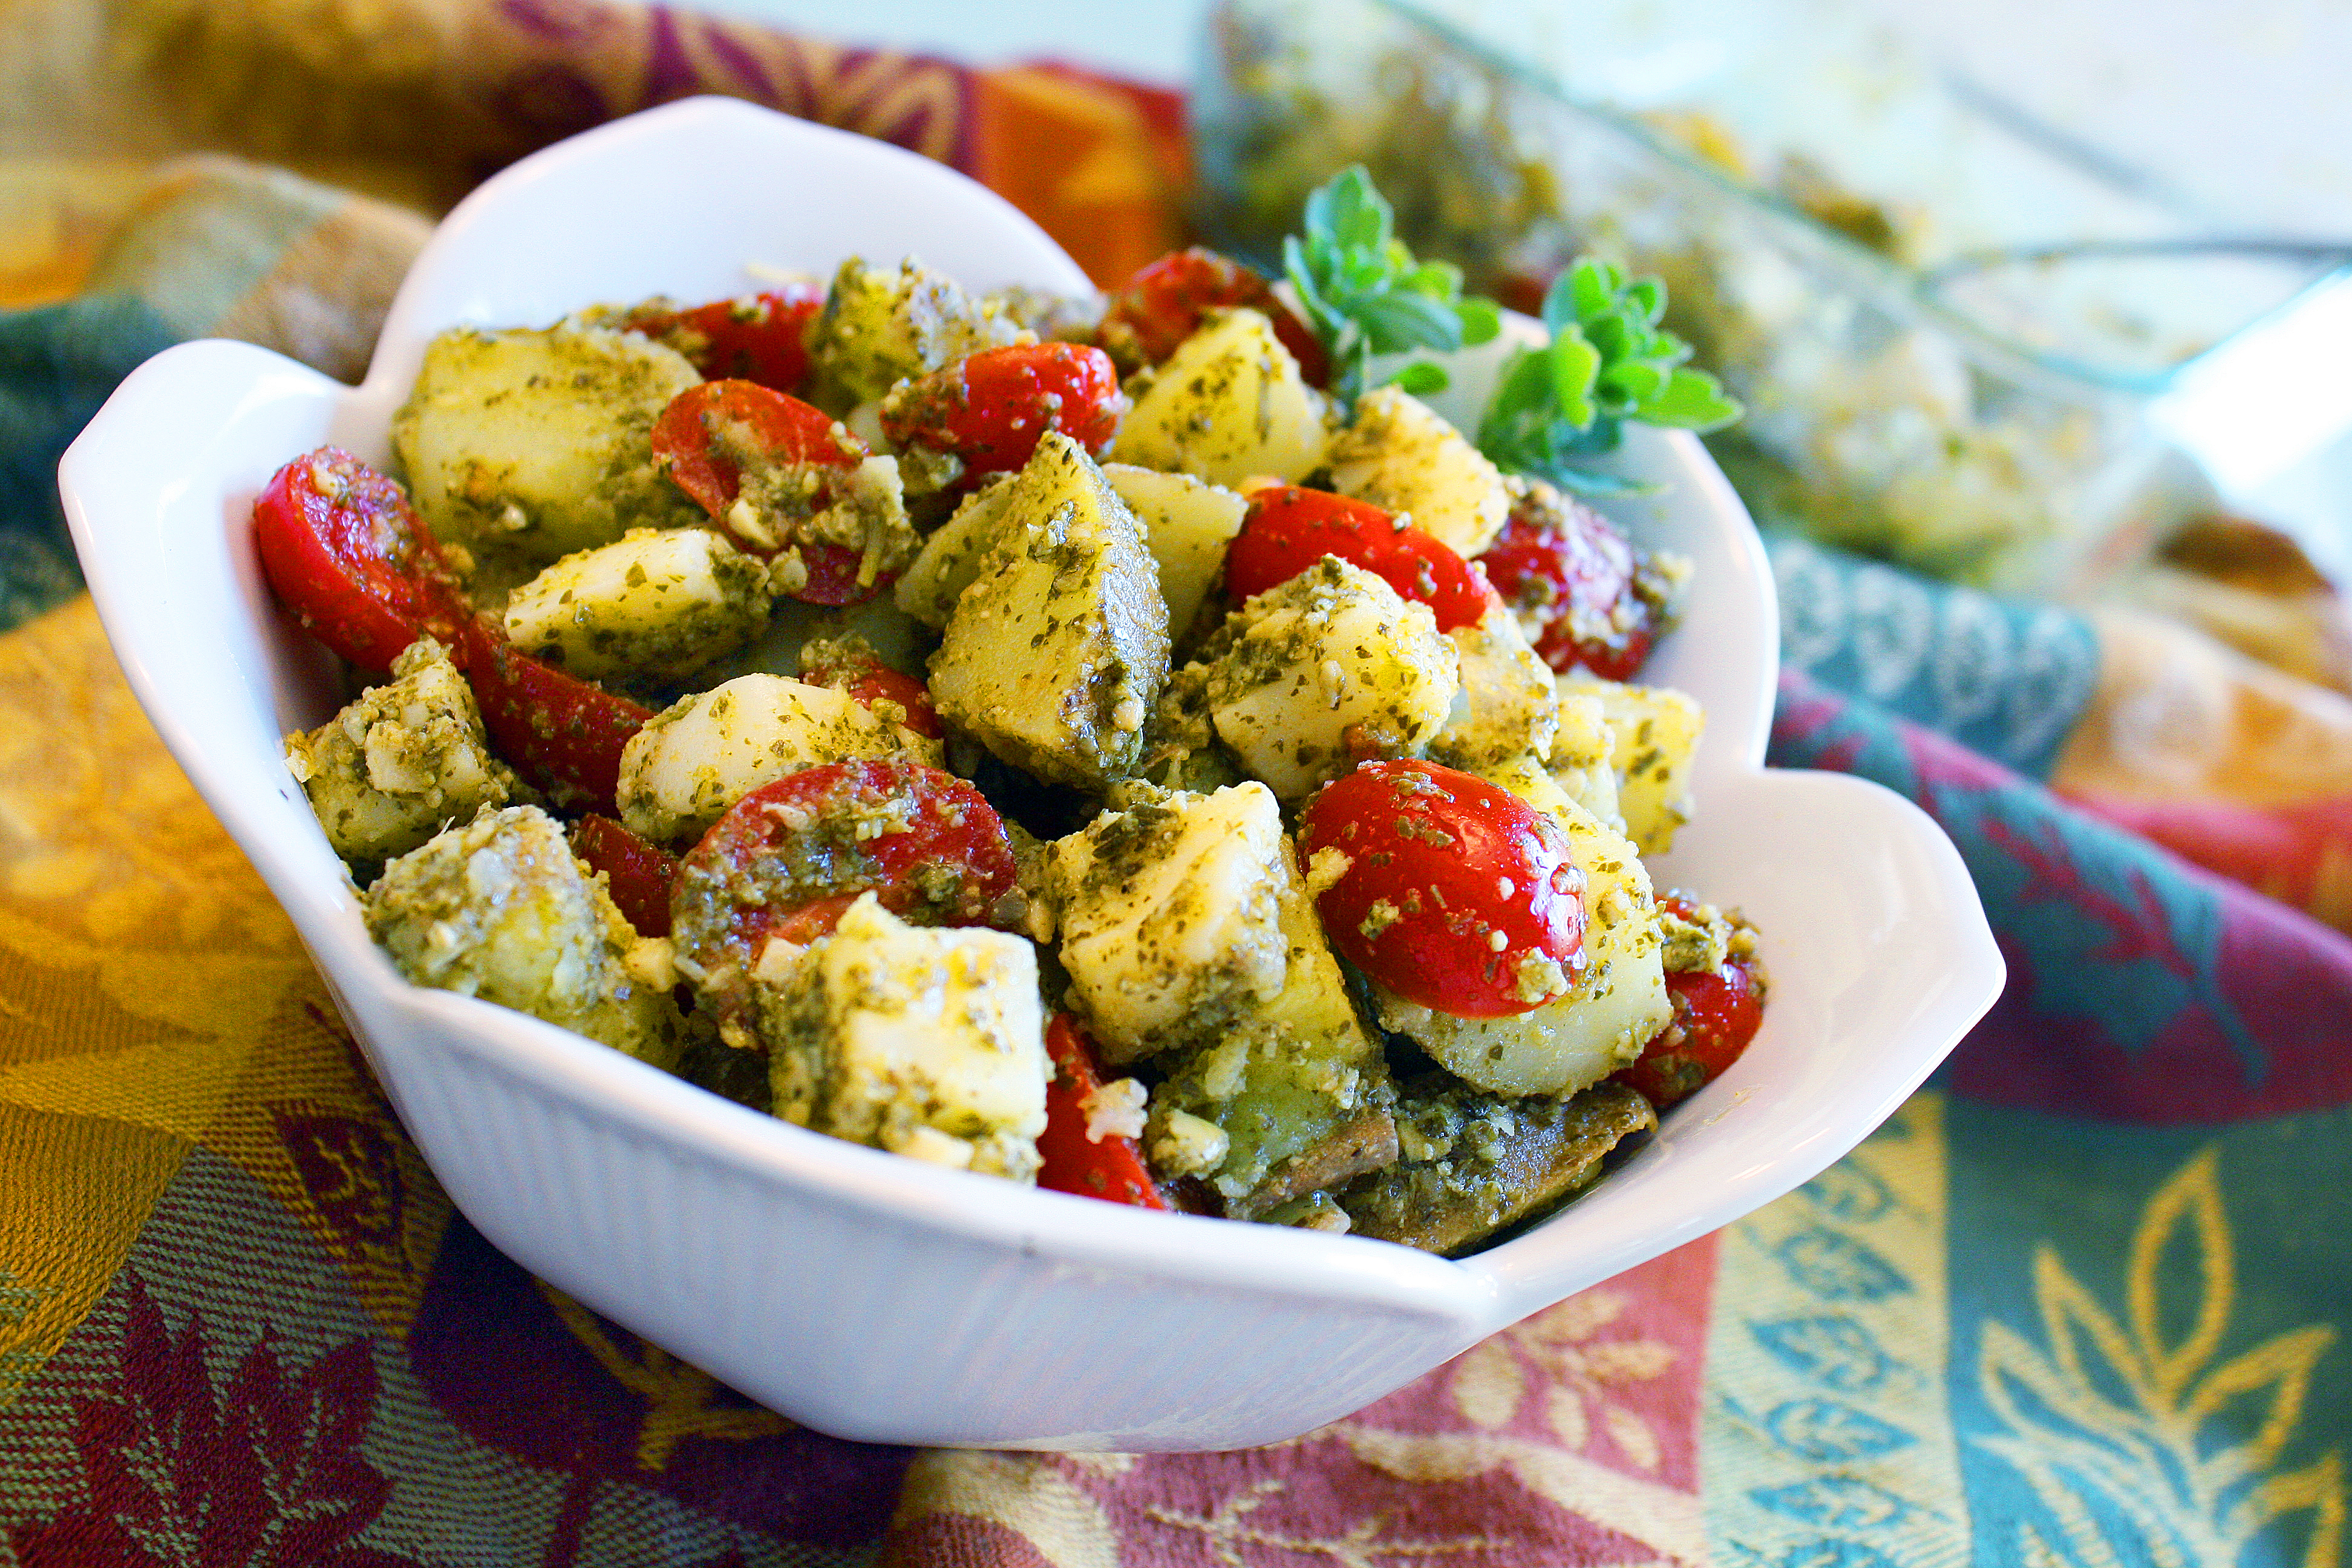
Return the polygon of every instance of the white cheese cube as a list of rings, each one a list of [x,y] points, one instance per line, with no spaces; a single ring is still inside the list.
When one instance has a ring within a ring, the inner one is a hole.
[[[1283,801],[1297,800],[1366,757],[1417,754],[1445,721],[1458,688],[1458,655],[1424,605],[1403,601],[1386,582],[1355,565],[1327,556],[1314,567],[1250,600],[1203,648],[1207,700],[1215,734],[1248,773],[1266,782]]]
[[[917,928],[897,920],[869,893],[855,902],[802,969],[793,995],[774,998],[765,1010],[777,1114],[831,1135],[918,1158],[1028,1182],[1038,1168],[1034,1140],[1045,1124],[1045,1087],[1051,1076],[1034,946],[1023,937],[982,928]]]
[[[1221,1033],[1237,1014],[1272,1002],[1283,989],[1288,960],[1277,895],[1286,872],[1286,851],[1276,799],[1255,781],[1206,795],[1169,793],[1099,816],[1088,827],[1050,845],[1046,879],[1062,937],[1060,953],[1104,1061],[1113,1065]]]
[[[393,663],[391,683],[370,689],[320,730],[286,737],[285,757],[338,855],[361,868],[417,847],[451,822],[469,820],[481,807],[505,805],[520,789],[512,773],[491,754],[472,690],[442,645],[425,637],[404,650]]]
[[[667,680],[684,676],[750,641],[764,626],[772,597],[765,564],[738,551],[724,536],[709,529],[631,530],[617,542],[562,557],[514,592],[503,617],[509,638],[525,651],[586,679],[625,672]]]
[[[901,759],[939,765],[939,745],[897,724],[887,723],[845,693],[778,676],[753,673],[686,698],[650,721],[625,744],[616,794],[624,823],[655,842],[679,842],[700,837],[734,803],[762,784],[809,765],[839,761]]]

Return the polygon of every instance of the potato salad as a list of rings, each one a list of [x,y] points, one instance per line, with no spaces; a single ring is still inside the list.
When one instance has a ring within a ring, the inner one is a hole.
[[[1103,299],[975,294],[913,260],[847,259],[835,276],[727,301],[596,304],[549,325],[442,333],[393,426],[389,472],[328,447],[287,463],[255,504],[258,554],[286,610],[347,664],[354,699],[285,755],[359,891],[371,931],[406,978],[520,1010],[810,1130],[933,1163],[1123,1204],[1327,1229],[1459,1253],[1559,1203],[1738,1055],[1759,1023],[1765,981],[1751,928],[1698,896],[1655,889],[1643,863],[1686,819],[1697,705],[1638,678],[1688,574],[1553,483],[1504,469],[1397,381],[1366,385],[1360,344],[1241,264],[1197,249],[1167,257]]]

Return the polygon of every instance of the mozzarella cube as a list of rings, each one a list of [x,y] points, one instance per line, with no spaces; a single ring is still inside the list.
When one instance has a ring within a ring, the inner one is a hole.
[[[647,722],[623,750],[616,794],[623,820],[633,831],[658,843],[696,839],[737,801],[763,784],[804,767],[830,762],[901,759],[939,765],[939,744],[881,719],[844,692],[773,675],[751,674],[686,698]]]
[[[585,679],[628,673],[663,679],[680,678],[748,642],[764,627],[772,596],[765,565],[737,550],[723,535],[705,528],[630,530],[618,542],[564,556],[511,595],[503,619],[509,640],[526,652]]]
[[[1047,885],[1061,934],[1060,956],[1105,1062],[1115,1065],[1215,1035],[1238,1014],[1270,1002],[1282,991],[1288,962],[1277,894],[1288,865],[1277,802],[1265,785],[1252,782],[1202,795],[1171,792],[1139,801],[1122,812],[1105,812],[1086,828],[1049,846]]]
[[[1039,1166],[1034,1140],[1045,1124],[1045,1087],[1051,1076],[1034,946],[1024,938],[983,928],[917,928],[897,920],[869,893],[854,903],[797,973],[792,988],[762,997],[776,1114],[830,1135],[936,1163],[1029,1183]]]
[[[481,718],[468,684],[440,644],[426,637],[411,645],[394,660],[391,683],[370,689],[318,731],[286,736],[284,755],[337,853],[354,867],[364,868],[422,846],[450,822],[469,820],[483,806],[501,806],[521,791],[511,771],[490,753]]]
[[[1458,655],[1425,605],[1402,600],[1385,581],[1354,565],[1328,556],[1307,571],[1250,600],[1203,648],[1207,703],[1217,737],[1248,773],[1267,783],[1282,800],[1294,802],[1367,757],[1417,754],[1447,718],[1458,687]]]

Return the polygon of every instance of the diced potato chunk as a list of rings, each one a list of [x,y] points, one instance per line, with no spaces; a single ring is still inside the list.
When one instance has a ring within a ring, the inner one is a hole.
[[[1366,757],[1417,754],[1445,721],[1458,687],[1458,656],[1425,605],[1402,600],[1386,582],[1357,566],[1327,556],[1314,567],[1250,600],[1205,647],[1206,698],[1216,734],[1249,773],[1265,781],[1284,801],[1297,800]]]
[[[839,761],[904,759],[939,765],[938,744],[882,719],[843,692],[774,675],[751,674],[686,698],[646,722],[623,751],[617,793],[622,821],[634,831],[656,842],[681,842],[698,837],[733,804],[759,786],[806,766]]]
[[[632,333],[562,325],[542,331],[454,330],[433,339],[411,396],[394,419],[392,437],[419,514],[437,536],[481,554],[541,566],[568,553],[616,541],[632,525],[688,525],[701,515],[681,490],[654,469],[649,442],[650,426],[674,395],[701,379],[689,363],[672,350]]]
[[[981,350],[1016,342],[1024,331],[1000,300],[974,300],[953,280],[908,258],[894,271],[869,266],[853,257],[843,263],[833,280],[824,308],[812,325],[809,337],[817,401],[837,414],[882,396],[899,380],[921,375]]]
[[[1193,626],[1208,595],[1221,579],[1227,548],[1241,528],[1249,504],[1241,494],[1184,474],[1160,472],[1121,463],[1105,464],[1104,475],[1139,518],[1157,566],[1162,597],[1167,605],[1171,639],[1181,641]]]
[[[1045,1122],[1045,1088],[1053,1071],[1046,1054],[1034,949],[1025,938],[982,928],[917,928],[897,920],[866,893],[845,913],[832,935],[819,942],[786,987],[762,996],[762,1032],[769,1044],[775,1114],[816,1131],[911,1157],[1029,1182],[1039,1163],[1034,1141]]]
[[[1570,858],[1585,876],[1585,963],[1568,994],[1515,1016],[1468,1019],[1437,1013],[1384,992],[1379,995],[1382,1024],[1412,1037],[1439,1064],[1478,1088],[1507,1095],[1570,1094],[1633,1062],[1645,1044],[1673,1015],[1664,984],[1660,938],[1649,877],[1630,843],[1564,799],[1550,809],[1568,832]]]
[[[1280,927],[1277,891],[1287,873],[1287,852],[1276,801],[1263,784],[1249,783],[1205,795],[1153,792],[1050,846],[1046,883],[1061,931],[1060,956],[1105,1062],[1117,1066],[1164,1048],[1212,1039],[1238,1015],[1256,1010],[1280,993],[1287,973],[1287,945]]]
[[[481,807],[503,805],[522,791],[512,772],[490,753],[481,718],[470,689],[443,647],[429,637],[420,639],[394,659],[389,684],[371,689],[318,731],[286,737],[286,759],[338,855],[361,869],[417,847],[451,822],[469,820]]]
[[[1223,1135],[1225,1144],[1214,1167],[1200,1173],[1224,1196],[1229,1215],[1250,1217],[1394,1160],[1396,1148],[1388,1076],[1379,1045],[1358,1015],[1302,877],[1286,851],[1277,866],[1276,904],[1286,955],[1281,989],[1270,999],[1258,999],[1212,1043],[1181,1054],[1151,1098],[1155,1140],[1191,1130],[1178,1113],[1211,1124]]]
[[[1411,517],[1412,522],[1467,558],[1484,552],[1507,521],[1512,501],[1501,472],[1462,434],[1416,399],[1393,385],[1375,389],[1358,401],[1353,423],[1332,438],[1328,454],[1334,485],[1340,492]]]
[[[1565,691],[1599,700],[1612,738],[1612,763],[1616,777],[1618,805],[1631,837],[1643,854],[1662,853],[1671,847],[1675,830],[1690,818],[1689,775],[1704,724],[1704,713],[1696,700],[1675,689],[1578,679],[1562,683]]]
[[[597,879],[574,858],[559,823],[533,805],[489,811],[392,862],[363,899],[370,932],[414,984],[455,991],[532,1015],[667,1068],[676,1064],[684,1028],[666,987],[636,980],[629,963],[636,937]]]
[[[1461,689],[1444,727],[1431,740],[1429,754],[1437,761],[1471,771],[1517,758],[1544,759],[1551,750],[1559,722],[1559,698],[1554,673],[1529,644],[1514,616],[1496,606],[1477,623],[1447,633],[1458,653]]]
[[[1008,530],[956,604],[930,669],[930,689],[940,716],[1009,762],[1044,778],[1096,789],[1132,773],[1143,752],[1145,720],[1168,676],[1167,616],[1139,523],[1082,447],[1059,432],[1048,431],[1006,495]]]
[[[513,644],[580,677],[626,673],[673,680],[749,642],[764,626],[772,597],[764,564],[735,549],[725,537],[709,529],[632,530],[615,543],[564,556],[512,594],[504,615],[506,631]]]
[[[1226,311],[1183,342],[1140,389],[1113,444],[1110,458],[1122,464],[1179,471],[1229,488],[1255,474],[1296,482],[1321,464],[1327,440],[1323,399],[1307,385],[1292,355],[1276,339],[1266,316],[1251,309]]]

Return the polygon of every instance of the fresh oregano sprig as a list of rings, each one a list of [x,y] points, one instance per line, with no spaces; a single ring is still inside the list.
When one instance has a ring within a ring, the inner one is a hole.
[[[1500,330],[1499,310],[1491,300],[1462,296],[1460,268],[1441,261],[1418,261],[1393,232],[1393,209],[1374,187],[1362,165],[1349,167],[1307,197],[1301,234],[1285,238],[1285,270],[1310,324],[1332,359],[1330,391],[1346,410],[1368,389],[1370,356],[1425,348],[1446,352],[1491,341]],[[1444,389],[1448,378],[1441,366],[1416,361],[1387,378],[1416,396]]]
[[[1585,467],[1584,462],[1618,447],[1626,420],[1706,432],[1738,420],[1743,411],[1711,375],[1687,366],[1691,346],[1660,326],[1667,302],[1664,286],[1658,278],[1630,279],[1609,262],[1585,258],[1559,275],[1546,292],[1541,317],[1552,338],[1543,349],[1522,349],[1509,360],[1478,432],[1477,446],[1499,466],[1585,494],[1619,492],[1633,487]]]

